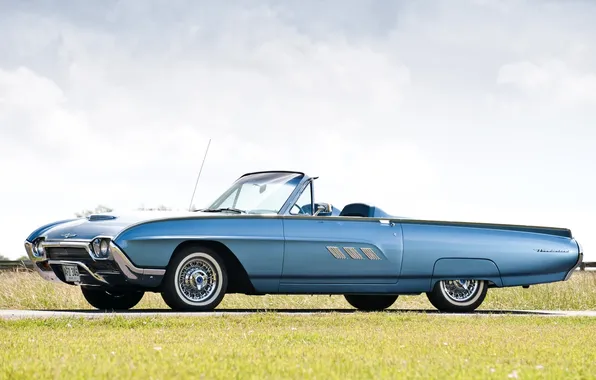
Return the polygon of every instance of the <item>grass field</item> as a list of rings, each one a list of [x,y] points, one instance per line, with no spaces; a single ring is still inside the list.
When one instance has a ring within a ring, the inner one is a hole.
[[[305,316],[263,312],[258,314],[193,317],[111,317],[95,320],[73,318],[14,320],[0,320],[0,379],[39,378],[128,378],[161,379],[181,376],[185,378],[317,378],[322,379],[385,378],[424,378],[449,379],[492,378],[498,379],[519,378],[585,379],[596,378],[596,318],[566,317],[562,318],[514,315],[458,317],[421,313],[326,313]],[[481,309],[544,309],[577,310],[596,309],[596,272],[578,272],[567,282],[536,286],[529,289],[492,289]],[[35,273],[0,272],[0,309],[90,309],[77,287],[45,282]],[[341,296],[256,296],[228,295],[218,309],[351,309]],[[400,297],[392,309],[432,309],[425,296]],[[148,294],[137,308],[167,308],[158,294]]]
[[[305,316],[289,316],[272,313],[262,313],[248,316],[141,318],[110,317],[98,320],[64,319],[0,321],[0,378],[61,378],[65,379],[120,378],[160,379],[181,377],[198,379],[205,378],[312,378],[327,379],[382,378],[491,379],[524,378],[583,379],[596,377],[596,318],[542,318],[530,316],[505,316],[451,317],[438,315],[381,313],[328,314]]]
[[[576,310],[596,310],[596,272],[578,272],[573,275],[569,281],[535,286],[525,289],[520,288],[490,289],[487,298],[479,309],[527,309]],[[0,309],[90,309],[78,288],[64,284],[55,284],[44,281],[36,273],[26,272],[0,272]],[[218,309],[238,308],[259,309],[282,309],[312,308],[323,309],[352,308],[341,296],[261,296],[227,295]],[[391,308],[395,309],[434,309],[424,294],[419,296],[401,296]],[[136,308],[168,309],[158,294],[148,293]]]

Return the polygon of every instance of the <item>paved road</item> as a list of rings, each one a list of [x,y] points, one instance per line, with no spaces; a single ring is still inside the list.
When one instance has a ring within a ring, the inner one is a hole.
[[[236,309],[219,309],[214,312],[175,312],[168,310],[153,310],[144,309],[125,312],[102,312],[95,310],[0,310],[0,319],[42,318],[61,317],[67,317],[100,318],[112,316],[135,317],[148,317],[152,316],[169,317],[178,316],[195,317],[239,315],[248,315],[260,313],[265,311],[288,315],[313,315],[330,313],[332,312],[346,314],[352,314],[357,312],[352,309],[271,309],[266,310]],[[485,316],[489,317],[514,315],[519,316],[569,317],[579,316],[590,317],[596,317],[596,310],[592,311],[563,311],[541,310],[484,310],[471,313],[460,314],[440,313],[434,310],[409,310],[392,309],[386,311],[390,313],[408,313],[447,316]]]

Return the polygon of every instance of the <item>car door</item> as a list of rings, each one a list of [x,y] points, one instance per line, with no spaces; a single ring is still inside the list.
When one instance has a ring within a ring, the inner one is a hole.
[[[307,216],[287,216],[283,218],[284,236],[284,258],[279,291],[293,291],[295,284],[323,285],[328,284],[395,284],[398,280],[403,256],[402,231],[401,226],[390,221],[370,218],[319,217]],[[309,287],[310,291],[316,291],[316,289]]]

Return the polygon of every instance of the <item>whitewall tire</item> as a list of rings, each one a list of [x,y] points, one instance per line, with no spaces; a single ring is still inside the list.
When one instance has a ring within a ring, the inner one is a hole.
[[[190,247],[181,251],[172,258],[163,281],[162,297],[168,306],[175,310],[206,311],[215,309],[223,299],[227,288],[228,278],[224,261],[217,253],[204,247]]]
[[[426,294],[432,305],[440,311],[449,312],[469,312],[473,311],[481,305],[486,296],[488,288],[487,282],[483,280],[441,280],[436,283],[432,291]]]

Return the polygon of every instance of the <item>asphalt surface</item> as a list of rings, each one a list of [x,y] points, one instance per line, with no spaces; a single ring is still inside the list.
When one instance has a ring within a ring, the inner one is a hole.
[[[268,309],[264,310],[238,309],[219,309],[214,312],[176,312],[169,310],[157,310],[143,309],[123,312],[104,312],[96,310],[0,310],[0,319],[47,318],[67,317],[72,318],[101,318],[118,316],[131,318],[140,317],[173,317],[180,316],[189,317],[234,316],[249,315],[267,312],[273,312],[286,315],[316,315],[332,313],[351,314],[359,312],[353,309]],[[403,313],[448,316],[459,316],[463,317],[478,316],[494,317],[503,316],[533,316],[556,317],[596,317],[596,310],[588,311],[563,311],[541,310],[483,310],[472,313],[441,313],[435,310],[390,309],[384,312],[391,313]]]

